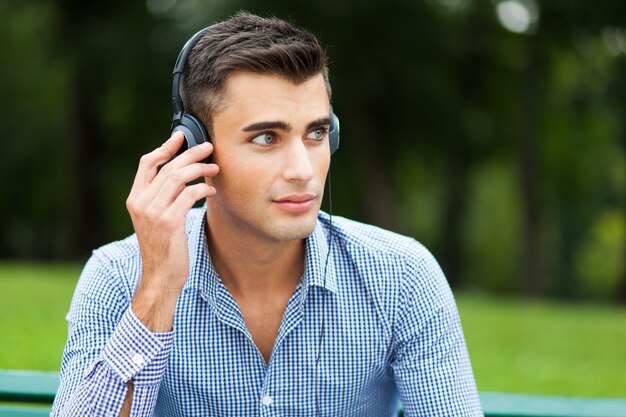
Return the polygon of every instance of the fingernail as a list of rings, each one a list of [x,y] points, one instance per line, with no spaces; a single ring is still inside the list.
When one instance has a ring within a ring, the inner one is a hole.
[[[199,145],[198,144],[199,148],[204,149],[208,149],[211,145],[211,143],[209,142],[203,142],[203,143]]]

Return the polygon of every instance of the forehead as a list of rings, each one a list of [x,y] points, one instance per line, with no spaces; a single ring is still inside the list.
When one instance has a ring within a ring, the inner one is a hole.
[[[220,113],[246,119],[269,118],[273,120],[281,120],[287,118],[317,118],[329,114],[329,98],[325,81],[322,74],[315,75],[301,83],[295,83],[280,76],[245,72],[234,72],[227,77],[225,85],[224,104]]]

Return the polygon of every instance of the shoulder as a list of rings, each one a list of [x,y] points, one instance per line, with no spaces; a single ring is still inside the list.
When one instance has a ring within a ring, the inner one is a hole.
[[[424,308],[428,308],[431,303],[439,301],[442,296],[446,297],[450,290],[447,280],[438,262],[431,252],[421,243],[414,238],[402,235],[382,228],[337,216],[332,216],[333,243],[343,249],[344,255],[350,258],[352,263],[359,272],[360,276],[365,277],[369,283],[378,286],[377,290],[393,291],[396,302],[405,298],[412,298]],[[320,213],[319,219],[325,229],[330,229],[330,216],[325,213]]]
[[[318,218],[327,234],[332,227],[333,241],[344,248],[349,252],[357,252],[362,256],[374,257],[383,260],[393,261],[402,263],[406,269],[413,271],[428,269],[438,269],[438,264],[429,250],[416,239],[372,225],[359,222],[339,216],[332,216],[332,226],[329,214],[321,212]]]
[[[391,322],[397,314],[399,308],[411,306],[412,311],[417,310],[420,316],[426,316],[450,297],[450,287],[436,259],[426,247],[415,239],[374,226],[358,222],[337,216],[332,216],[333,253],[337,254],[340,259],[338,269],[342,271],[352,270],[363,287],[368,289],[369,297],[377,303],[385,313]],[[319,220],[326,233],[331,229],[329,216],[325,213],[320,213]]]
[[[112,242],[94,250],[91,256],[84,266],[75,291],[74,298],[88,299],[96,302],[100,302],[111,307],[128,303],[132,297],[134,284],[140,278],[141,260],[137,236],[133,234],[124,239]]]

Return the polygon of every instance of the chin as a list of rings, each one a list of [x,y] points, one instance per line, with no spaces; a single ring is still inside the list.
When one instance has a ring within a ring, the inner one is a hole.
[[[306,238],[312,234],[315,229],[317,222],[317,215],[313,216],[307,216],[306,218],[292,219],[275,226],[272,234],[276,240],[285,241],[301,240]]]

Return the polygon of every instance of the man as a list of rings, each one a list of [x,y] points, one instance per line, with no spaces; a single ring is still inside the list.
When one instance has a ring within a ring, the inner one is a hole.
[[[325,55],[314,36],[285,22],[241,13],[207,30],[195,44],[185,66],[181,90],[187,112],[201,120],[213,142],[194,146],[173,159],[186,138],[178,130],[159,148],[141,158],[127,204],[136,234],[96,250],[81,275],[68,316],[69,338],[63,357],[60,386],[52,415],[211,416],[395,416],[401,399],[406,416],[482,416],[455,303],[443,274],[429,252],[416,241],[380,229],[325,214],[319,211],[330,161],[328,130],[331,124],[330,91]],[[204,208],[191,209],[198,199],[207,199]],[[206,182],[189,184],[202,176]]]

